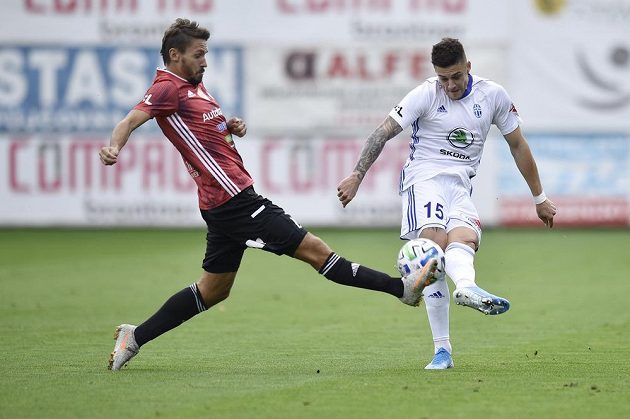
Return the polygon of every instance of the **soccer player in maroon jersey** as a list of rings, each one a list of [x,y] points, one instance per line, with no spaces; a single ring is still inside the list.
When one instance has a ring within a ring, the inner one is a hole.
[[[424,287],[435,281],[436,260],[430,261],[424,269],[402,278],[396,278],[349,261],[333,252],[326,243],[297,224],[278,206],[255,192],[252,186],[254,182],[247,171],[232,139],[232,135],[243,137],[247,130],[245,123],[237,117],[226,119],[218,103],[204,87],[202,80],[205,68],[209,31],[186,19],[178,19],[165,32],[160,50],[166,68],[158,70],[153,83],[142,101],[113,129],[110,145],[101,149],[99,156],[104,165],[114,165],[131,132],[154,117],[164,134],[180,153],[189,172],[197,184],[200,212],[207,225],[207,246],[202,266],[204,272],[199,280],[170,297],[154,315],[138,326],[124,324],[117,327],[115,334],[115,347],[110,357],[109,369],[118,370],[137,354],[141,346],[227,298],[236,276],[245,248],[250,247],[290,256],[308,263],[326,278],[340,284],[384,292],[398,297],[403,303],[415,306],[419,304]]]

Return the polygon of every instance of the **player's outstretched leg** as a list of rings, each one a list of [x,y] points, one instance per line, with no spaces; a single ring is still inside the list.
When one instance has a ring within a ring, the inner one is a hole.
[[[425,287],[433,283],[438,279],[436,273],[438,263],[437,259],[434,258],[429,260],[423,268],[414,272],[407,276],[402,278],[402,280],[404,287],[403,295],[400,299],[400,301],[408,305],[414,306],[418,306],[421,300],[423,295],[422,293]]]
[[[428,370],[453,368],[454,365],[451,354],[444,348],[439,348],[435,354],[432,361],[424,368]]]
[[[508,300],[494,295],[476,286],[470,287],[457,288],[453,293],[453,297],[456,304],[473,308],[487,315],[495,315],[504,313],[510,308],[510,304]]]
[[[124,324],[117,327],[115,334],[116,343],[113,351],[110,356],[109,369],[114,370],[119,370],[136,354],[143,345],[172,329],[179,326],[194,316],[203,312],[210,306],[226,298],[232,285],[236,272],[217,275],[226,275],[227,279],[214,289],[215,293],[211,298],[211,304],[207,306],[197,283],[194,283],[171,296],[160,308],[157,312],[138,326]],[[212,274],[205,272],[200,281],[207,281]]]
[[[136,326],[127,324],[122,324],[116,328],[114,336],[115,342],[114,350],[110,356],[108,368],[111,370],[119,370],[137,354],[139,350],[139,347],[135,340],[134,333]]]

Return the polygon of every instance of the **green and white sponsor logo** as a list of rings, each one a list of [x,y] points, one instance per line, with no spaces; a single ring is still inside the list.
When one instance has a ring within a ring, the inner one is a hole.
[[[452,130],[449,134],[447,138],[450,144],[457,148],[466,148],[470,146],[474,141],[474,135],[468,130],[464,128],[459,127]]]

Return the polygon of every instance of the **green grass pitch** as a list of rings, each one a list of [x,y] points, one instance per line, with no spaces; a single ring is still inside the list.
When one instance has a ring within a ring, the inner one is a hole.
[[[451,304],[451,337],[454,347],[455,368],[447,371],[423,371],[433,352],[424,306],[412,308],[387,295],[335,285],[301,262],[248,249],[230,299],[143,347],[141,353],[121,372],[105,369],[117,323],[140,323],[172,294],[198,279],[205,242],[203,230],[41,230],[0,229],[0,418],[463,418],[486,417],[531,418],[630,418],[630,231],[530,230],[487,230],[476,263],[478,284],[511,300],[512,309],[502,316],[489,316]],[[394,259],[401,244],[395,230],[319,230],[313,230],[345,257],[395,275]]]

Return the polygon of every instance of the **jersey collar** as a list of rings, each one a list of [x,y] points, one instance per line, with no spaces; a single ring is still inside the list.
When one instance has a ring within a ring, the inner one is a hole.
[[[157,68],[157,71],[162,71],[168,73],[189,84],[191,84],[189,81],[178,75],[170,71],[165,68]]]
[[[468,74],[468,82],[467,87],[461,98],[457,100],[460,100],[466,97],[470,94],[472,87],[473,78],[472,75]]]

